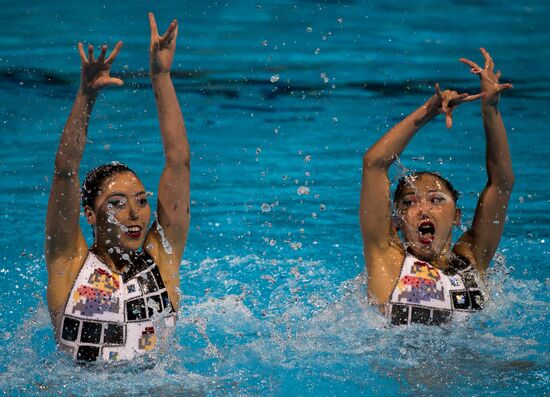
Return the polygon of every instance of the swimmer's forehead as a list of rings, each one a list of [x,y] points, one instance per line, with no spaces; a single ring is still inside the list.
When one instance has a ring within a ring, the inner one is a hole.
[[[120,173],[109,176],[102,184],[101,190],[104,195],[111,196],[119,195],[124,196],[128,195],[135,196],[146,194],[145,188],[139,179],[131,173],[127,172],[125,173]]]
[[[428,175],[429,176],[414,177],[410,178],[406,183],[405,187],[403,191],[403,196],[423,194],[426,193],[449,193],[448,189],[442,181],[435,177]]]

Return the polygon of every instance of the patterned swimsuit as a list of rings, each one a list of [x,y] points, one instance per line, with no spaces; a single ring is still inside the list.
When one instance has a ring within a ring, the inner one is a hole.
[[[61,349],[70,353],[75,360],[94,361],[101,359],[109,361],[116,360],[129,360],[154,348],[157,336],[155,332],[159,328],[172,328],[175,324],[175,314],[164,283],[158,268],[150,256],[143,251],[134,263],[121,275],[112,271],[90,251],[74,284],[62,313],[53,316],[56,327],[56,336]]]
[[[450,321],[451,318],[465,316],[469,313],[481,310],[485,299],[484,287],[480,275],[469,263],[466,258],[457,257],[446,270],[437,269],[428,263],[420,260],[407,252],[402,267],[400,275],[386,308],[386,316],[390,319],[391,323],[396,325],[418,323],[430,325],[438,325]]]

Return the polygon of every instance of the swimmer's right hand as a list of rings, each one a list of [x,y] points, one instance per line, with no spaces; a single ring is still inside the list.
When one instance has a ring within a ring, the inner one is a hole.
[[[112,85],[121,86],[124,84],[121,79],[112,77],[110,75],[110,69],[122,46],[122,42],[119,41],[109,56],[105,59],[107,48],[106,44],[101,47],[100,55],[96,60],[94,56],[94,47],[91,45],[88,46],[88,57],[85,55],[82,42],[78,44],[78,48],[82,64],[81,65],[81,93],[89,95],[97,95],[100,89]]]
[[[436,82],[435,87],[436,94],[430,99],[430,106],[432,106],[436,109],[438,113],[445,113],[446,123],[447,128],[452,128],[452,113],[458,105],[464,102],[469,102],[477,100],[483,97],[483,93],[472,95],[465,93],[460,94],[456,91],[447,90],[441,91],[439,84]]]

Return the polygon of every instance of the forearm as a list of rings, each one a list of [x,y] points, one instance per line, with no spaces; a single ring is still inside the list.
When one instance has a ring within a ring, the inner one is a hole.
[[[65,126],[60,142],[56,156],[55,165],[55,174],[61,176],[68,176],[77,174],[79,166],[83,153],[87,135],[89,119],[97,96],[93,94],[86,94],[79,90],[70,114]]]
[[[505,127],[499,110],[496,104],[490,105],[482,104],[482,114],[483,122],[486,138],[486,164],[489,184],[495,184],[509,191],[513,187],[514,179],[508,142]]]
[[[438,108],[434,103],[433,96],[423,105],[405,118],[391,129],[381,138],[365,153],[364,160],[365,165],[369,167],[385,168],[386,170],[392,164],[396,157],[403,151],[417,131],[438,114]]]
[[[167,166],[188,166],[190,159],[190,152],[182,113],[171,78],[169,73],[159,73],[151,75],[153,89],[157,106],[158,115],[166,161]]]

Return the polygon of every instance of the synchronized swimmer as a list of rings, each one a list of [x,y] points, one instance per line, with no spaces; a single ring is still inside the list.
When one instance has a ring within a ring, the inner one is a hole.
[[[183,118],[170,75],[178,31],[177,20],[172,22],[163,36],[159,36],[154,16],[150,12],[150,74],[157,107],[165,158],[165,163],[158,187],[157,218],[150,226],[151,212],[145,188],[135,173],[125,165],[117,162],[102,165],[89,172],[80,189],[79,168],[87,136],[88,122],[99,90],[112,85],[122,86],[122,80],[110,76],[110,69],[122,46],[120,41],[106,59],[107,46],[102,46],[99,57],[95,60],[93,46],[89,45],[87,58],[80,42],[81,82],[76,99],[62,135],[55,161],[55,168],[47,212],[45,249],[48,272],[48,304],[59,347],[81,361],[108,360],[128,360],[155,347],[158,327],[173,327],[178,306],[179,269],[190,223],[189,206],[190,154]],[[79,204],[80,198],[87,222],[91,225],[94,237],[93,246],[88,248],[79,224]]]
[[[507,208],[514,181],[506,132],[498,107],[500,92],[513,87],[509,84],[499,84],[500,72],[494,73],[494,62],[486,50],[481,48],[486,63],[484,69],[469,59],[460,58],[480,78],[481,93],[477,95],[460,94],[455,91],[441,91],[437,83],[435,94],[425,103],[382,136],[364,155],[360,207],[360,221],[364,244],[364,255],[367,269],[369,298],[380,307],[393,324],[423,323],[436,325],[481,309],[486,298],[483,286],[483,275],[495,253],[503,231]],[[452,127],[452,112],[460,103],[480,100],[486,139],[487,184],[480,196],[471,227],[452,246],[452,229],[461,223],[461,211],[457,207],[458,193],[448,180],[433,172],[418,172],[403,178],[399,181],[393,196],[393,211],[390,197],[389,168],[421,127],[441,113],[445,113],[447,128]]]
[[[182,114],[170,74],[176,46],[178,23],[174,19],[163,36],[159,36],[154,16],[150,12],[150,76],[157,106],[165,163],[158,187],[157,216],[151,225],[151,211],[145,187],[135,173],[126,165],[116,162],[101,165],[89,172],[80,187],[79,170],[87,136],[89,119],[99,91],[106,87],[123,85],[122,80],[110,76],[110,70],[123,44],[119,41],[108,57],[105,44],[96,60],[91,44],[87,56],[80,42],[81,76],[80,86],[57,151],[46,221],[45,253],[48,272],[48,305],[60,349],[80,361],[107,361],[130,360],[154,348],[160,330],[174,328],[179,301],[180,267],[190,223],[190,151]],[[360,208],[360,220],[368,279],[368,299],[382,310],[392,324],[439,324],[481,309],[487,298],[482,278],[497,248],[503,231],[506,211],[514,180],[505,128],[498,107],[500,92],[510,88],[511,84],[499,84],[500,72],[494,73],[493,59],[481,48],[485,61],[484,69],[469,59],[460,59],[480,78],[481,93],[474,96],[436,88],[436,93],[421,106],[386,133],[364,154]],[[391,200],[388,169],[423,125],[441,113],[445,113],[447,127],[452,127],[452,112],[460,103],[480,100],[487,147],[486,157],[488,182],[479,199],[471,228],[453,245],[452,228],[460,223],[461,214],[457,206],[458,193],[447,179],[433,172],[417,172],[400,179]],[[79,223],[80,201],[94,237],[92,246],[88,247]]]

